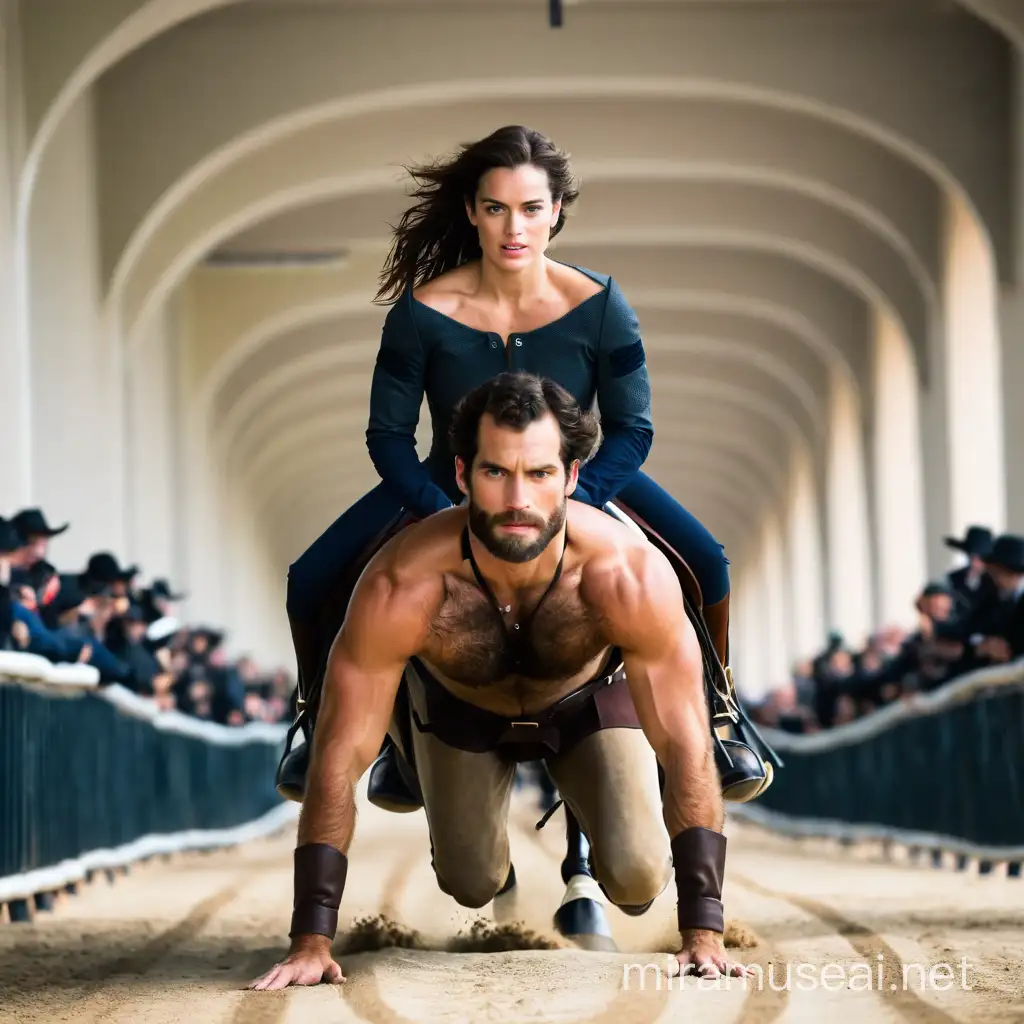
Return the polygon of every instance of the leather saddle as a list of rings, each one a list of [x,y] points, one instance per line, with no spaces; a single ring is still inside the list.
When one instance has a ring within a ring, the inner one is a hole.
[[[641,533],[669,559],[679,579],[687,611],[701,647],[705,690],[724,799],[733,802],[748,802],[763,793],[773,781],[773,763],[781,769],[782,762],[745,715],[735,690],[730,671],[722,664],[702,614],[703,602],[699,582],[682,556],[634,512],[620,502],[605,504],[604,511]],[[286,749],[278,770],[277,789],[283,797],[300,800],[329,652],[334,639],[342,625],[358,579],[374,555],[400,531],[419,520],[404,512],[388,524],[341,575],[321,605],[312,627],[320,651],[318,667],[313,680],[299,680],[296,696],[296,717],[288,733]],[[295,737],[300,728],[306,741],[302,749],[290,751]]]

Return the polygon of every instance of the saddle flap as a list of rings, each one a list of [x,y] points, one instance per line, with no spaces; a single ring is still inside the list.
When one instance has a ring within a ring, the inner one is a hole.
[[[651,543],[666,556],[673,568],[680,583],[688,616],[696,632],[702,651],[705,683],[709,694],[709,711],[714,721],[734,723],[738,717],[732,695],[733,691],[731,680],[720,659],[703,614],[703,596],[698,580],[686,561],[678,551],[634,511],[617,499],[614,506],[638,527]]]

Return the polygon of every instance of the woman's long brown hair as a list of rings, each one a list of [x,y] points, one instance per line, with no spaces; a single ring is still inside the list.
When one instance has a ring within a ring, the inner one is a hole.
[[[550,139],[535,130],[516,125],[503,127],[476,143],[462,145],[454,157],[406,169],[417,185],[411,196],[417,202],[404,212],[397,226],[392,226],[393,242],[380,276],[380,286],[374,302],[388,303],[397,299],[405,290],[414,288],[481,255],[477,230],[467,217],[466,202],[474,204],[479,181],[484,174],[496,167],[513,168],[531,164],[546,172],[553,202],[561,201],[559,217],[551,232],[551,238],[560,233],[565,221],[567,209],[579,196],[567,154],[558,150]]]

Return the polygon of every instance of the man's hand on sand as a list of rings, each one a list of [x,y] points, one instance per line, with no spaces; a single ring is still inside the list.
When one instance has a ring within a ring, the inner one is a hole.
[[[750,973],[749,969],[740,963],[732,961],[726,954],[723,943],[723,938],[719,933],[705,930],[693,930],[682,933],[682,948],[676,955],[681,974],[692,974],[702,978],[708,978],[732,976],[745,977]]]
[[[345,979],[340,965],[332,958],[330,944],[323,936],[308,939],[300,939],[295,950],[283,961],[277,964],[268,972],[247,987],[253,990],[266,990],[281,989],[291,986],[306,986],[319,984],[323,981],[333,984],[343,983]]]

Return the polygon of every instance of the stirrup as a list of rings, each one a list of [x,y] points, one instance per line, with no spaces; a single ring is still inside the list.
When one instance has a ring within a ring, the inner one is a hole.
[[[762,795],[773,783],[775,768],[783,768],[782,759],[764,739],[746,714],[736,692],[732,668],[716,665],[719,669],[708,682],[707,692],[716,766],[722,783],[723,797],[727,802],[746,803]],[[717,731],[725,727],[732,737],[724,740]],[[725,685],[718,685],[720,679]]]
[[[300,703],[300,709],[286,736],[285,748],[280,760],[275,776],[275,790],[284,799],[302,803],[305,793],[306,778],[308,771],[312,738],[307,716]],[[304,744],[292,751],[292,745],[300,728],[303,734]]]
[[[418,781],[412,768],[394,743],[386,740],[382,751],[371,766],[367,784],[367,795],[370,802],[381,809],[395,813],[408,813],[424,808],[424,802]]]

